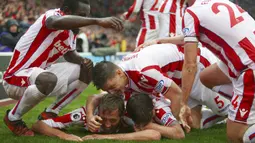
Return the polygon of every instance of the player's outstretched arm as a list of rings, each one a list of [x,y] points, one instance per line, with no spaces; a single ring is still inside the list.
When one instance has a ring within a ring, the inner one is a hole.
[[[105,28],[112,28],[119,31],[123,30],[123,25],[122,21],[118,18],[114,17],[98,18],[89,18],[80,16],[71,15],[67,15],[63,16],[52,16],[46,19],[46,26],[48,29],[63,30],[68,30],[75,29],[86,26],[93,25],[97,25],[101,26]]]
[[[139,46],[134,50],[137,51],[141,50],[141,49],[152,45],[159,44],[166,44],[168,43],[178,45],[183,45],[184,43],[184,36],[182,35],[178,35],[180,36],[170,37],[169,37],[157,39],[150,41],[146,42],[143,44]]]
[[[58,129],[53,128],[49,126],[43,122],[41,121],[37,121],[34,125],[33,123],[32,130],[34,131],[41,134],[48,136],[55,137],[59,137],[61,139],[71,141],[79,141],[79,142],[83,140],[81,138],[77,136],[72,134],[68,134]]]
[[[188,125],[188,122],[192,122],[191,115],[191,109],[187,106],[189,96],[191,92],[193,84],[197,70],[197,51],[198,43],[196,42],[191,43],[190,41],[190,43],[186,43],[184,47],[184,62],[182,72],[182,93],[183,91],[182,97],[181,106],[181,111],[179,116],[182,123],[186,131],[189,132],[190,130],[190,125]]]
[[[105,134],[107,135],[99,134],[101,135],[97,134],[84,136],[82,139],[85,140],[99,140],[103,139],[120,140],[124,140],[141,141],[145,141],[156,140],[160,140],[161,138],[161,136],[159,132],[154,130],[148,129],[149,130],[145,130],[131,133],[117,134]]]
[[[150,123],[143,128],[148,129],[152,129],[157,131],[160,132],[161,136],[172,139],[184,139],[185,137],[184,131],[183,130],[177,121],[174,122],[176,122],[175,125],[167,126],[160,125],[155,123]]]

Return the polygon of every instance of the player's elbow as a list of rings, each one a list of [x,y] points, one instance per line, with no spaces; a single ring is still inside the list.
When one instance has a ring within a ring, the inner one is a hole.
[[[160,132],[159,132],[155,130],[148,130],[147,132],[149,136],[148,135],[148,140],[156,140],[154,141],[159,140],[161,139],[161,135]]]
[[[185,138],[185,134],[183,130],[179,124],[177,125],[176,125],[172,127],[174,131],[175,132],[166,132],[169,133],[165,135],[167,136],[164,136],[170,139],[184,139]]]
[[[180,127],[181,128],[177,128],[175,135],[175,139],[184,139],[185,138],[185,134],[182,128]]]

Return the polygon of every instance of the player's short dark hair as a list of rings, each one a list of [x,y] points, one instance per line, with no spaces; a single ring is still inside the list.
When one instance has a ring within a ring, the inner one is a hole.
[[[99,110],[106,111],[112,111],[118,109],[119,116],[123,116],[125,112],[124,100],[121,95],[115,94],[108,94],[104,95],[100,100],[99,105]]]
[[[103,61],[98,63],[93,67],[92,72],[92,80],[97,89],[102,89],[105,84],[106,84],[107,80],[113,78],[116,72],[115,72],[118,68],[118,66],[111,62],[107,61]]]
[[[78,7],[79,6],[79,2],[90,5],[90,0],[64,0],[62,6],[61,5],[61,10],[64,10],[65,7],[69,7],[67,8],[73,12],[75,12],[75,11]]]
[[[145,126],[149,123],[151,122],[153,115],[153,106],[152,99],[148,96],[150,95],[142,94],[135,94],[131,96],[127,103],[126,108],[128,114],[137,125]]]

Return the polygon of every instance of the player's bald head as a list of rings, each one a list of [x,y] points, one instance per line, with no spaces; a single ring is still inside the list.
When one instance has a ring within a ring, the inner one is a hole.
[[[76,15],[85,16],[85,13],[87,13],[86,16],[88,16],[90,9],[90,0],[64,0],[62,6],[61,5],[61,10],[69,14],[71,13],[72,14]],[[84,13],[82,14],[76,14],[78,13],[82,13],[78,11],[82,11]]]

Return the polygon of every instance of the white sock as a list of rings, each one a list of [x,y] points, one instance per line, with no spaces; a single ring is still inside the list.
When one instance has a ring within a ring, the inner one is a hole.
[[[56,102],[55,102],[49,106],[46,110],[46,112],[52,112],[58,114],[59,114],[59,111],[72,101],[82,92],[85,90],[88,85],[83,82],[82,82],[78,80],[75,81],[70,84],[69,84],[68,88],[68,92],[64,96],[62,95],[58,95],[57,98]]]
[[[22,116],[30,110],[41,101],[47,96],[40,92],[36,86],[37,85],[30,85],[25,91],[23,95],[16,105],[14,107],[9,113],[8,117],[10,121],[20,120]]]
[[[207,109],[204,107],[203,107],[201,112],[202,116],[200,126],[201,129],[204,129],[209,128],[221,121],[225,119],[227,117],[223,117],[218,115],[214,113],[213,112],[211,109]]]
[[[248,128],[244,134],[243,138],[243,142],[246,143],[255,143],[255,124],[252,125]]]
[[[233,88],[232,84],[226,84],[224,85],[216,86],[211,89],[216,92],[217,92],[223,96],[228,99],[231,99],[233,95]]]

